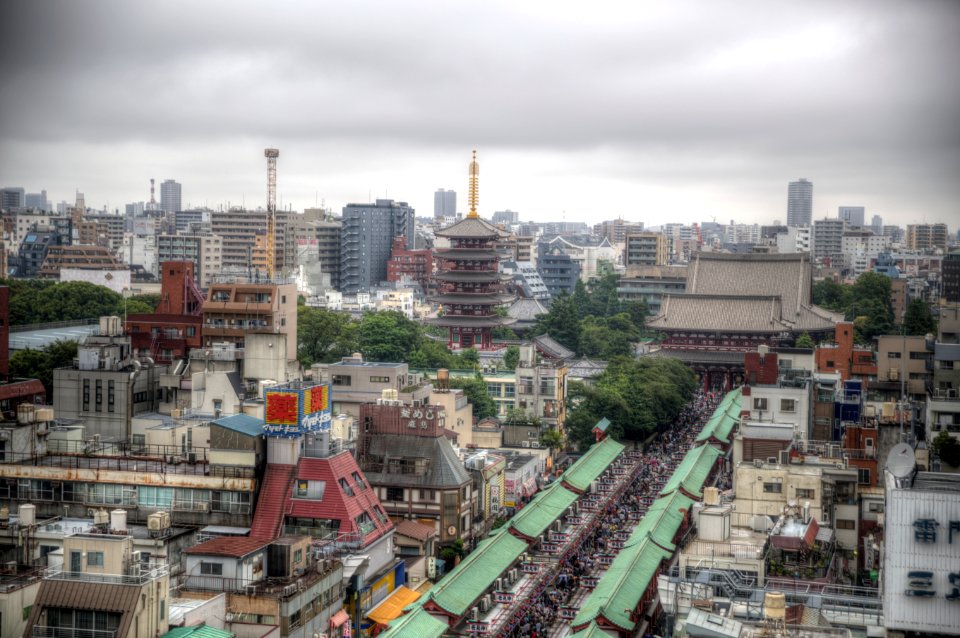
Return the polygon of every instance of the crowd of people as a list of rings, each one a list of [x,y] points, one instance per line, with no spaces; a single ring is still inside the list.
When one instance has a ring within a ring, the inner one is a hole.
[[[690,448],[705,421],[709,418],[722,397],[718,392],[699,392],[674,421],[660,432],[640,450],[636,450],[633,454],[639,464],[629,485],[609,503],[596,519],[598,523],[584,536],[578,546],[560,560],[555,577],[525,607],[521,615],[513,620],[511,629],[506,635],[512,638],[540,638],[551,635],[552,630],[569,623],[569,618],[562,623],[561,610],[568,606],[576,605],[586,599],[593,582],[599,579],[606,567],[601,557],[615,555],[619,550],[616,545],[619,532],[630,531],[669,478],[679,461]]]

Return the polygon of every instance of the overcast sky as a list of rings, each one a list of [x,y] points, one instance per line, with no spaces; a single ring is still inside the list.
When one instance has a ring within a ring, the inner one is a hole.
[[[671,221],[785,222],[787,183],[802,176],[814,182],[814,217],[835,216],[839,205],[863,205],[889,223],[944,220],[957,230],[960,208],[960,1],[945,1],[645,2],[395,2],[140,2],[3,0],[0,14],[0,185],[47,191],[55,202],[85,192],[87,206],[115,208],[149,198],[149,179],[181,181],[189,205],[265,205],[265,146],[280,148],[278,189],[284,208],[301,209],[322,201],[338,212],[345,203],[386,197],[407,201],[430,216],[437,187],[457,190],[459,210],[465,209],[469,152],[476,147],[481,167],[481,214],[510,208],[526,219],[596,221],[620,216],[652,226]]]

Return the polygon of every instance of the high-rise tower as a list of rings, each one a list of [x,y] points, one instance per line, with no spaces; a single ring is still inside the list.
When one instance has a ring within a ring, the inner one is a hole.
[[[506,293],[504,286],[505,279],[498,271],[499,256],[494,247],[496,240],[507,237],[506,233],[479,217],[477,209],[479,201],[479,167],[474,150],[469,170],[469,213],[464,219],[434,234],[449,239],[451,247],[434,251],[438,260],[438,294],[430,299],[440,305],[441,310],[437,318],[429,320],[431,324],[448,328],[450,349],[478,348],[491,349],[493,328],[513,323],[514,319],[498,316],[495,310],[513,299],[512,295]]]
[[[276,240],[276,168],[279,149],[267,148],[264,152],[267,162],[267,236],[266,240],[267,264],[267,273],[269,278],[273,280],[276,264],[275,246]]]
[[[160,209],[167,213],[176,213],[182,211],[182,191],[181,184],[172,179],[168,179],[160,184]]]
[[[813,184],[802,177],[799,181],[789,183],[788,190],[788,198],[787,225],[794,227],[805,227],[810,225],[812,218],[812,206]]]

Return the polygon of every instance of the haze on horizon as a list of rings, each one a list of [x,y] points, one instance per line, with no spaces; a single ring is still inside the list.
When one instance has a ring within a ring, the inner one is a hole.
[[[345,203],[386,197],[410,202],[420,215],[431,215],[436,188],[454,189],[464,210],[470,150],[477,148],[481,167],[481,213],[515,209],[523,220],[597,221],[621,216],[653,226],[672,221],[785,222],[787,182],[804,177],[814,182],[814,218],[835,217],[839,205],[862,205],[888,223],[947,222],[955,232],[960,215],[960,79],[954,67],[960,56],[960,3],[950,1],[660,2],[321,3],[53,1],[12,0],[0,6],[6,33],[0,44],[0,185],[46,191],[55,203],[84,191],[88,207],[116,209],[149,198],[149,178],[182,182],[184,205],[219,207],[228,203],[254,208],[265,203],[265,146],[280,148],[278,188],[283,206],[299,210],[323,202],[337,213]]]

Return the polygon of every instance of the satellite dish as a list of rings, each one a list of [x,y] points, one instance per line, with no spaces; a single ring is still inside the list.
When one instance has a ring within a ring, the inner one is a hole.
[[[912,448],[906,443],[899,443],[892,448],[888,455],[886,463],[886,469],[892,473],[894,477],[899,479],[906,478],[911,475],[915,468],[916,464],[915,454]]]

